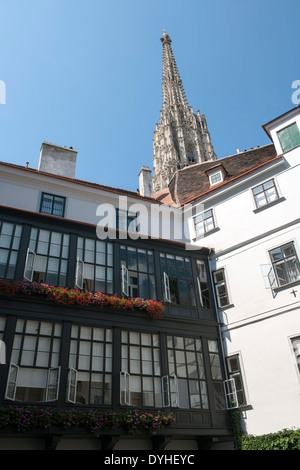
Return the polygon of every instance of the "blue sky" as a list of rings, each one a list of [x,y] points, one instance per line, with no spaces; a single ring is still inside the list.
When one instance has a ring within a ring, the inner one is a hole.
[[[0,0],[0,80],[6,84],[6,104],[0,104],[0,160],[23,165],[28,161],[33,169],[38,167],[40,147],[43,141],[74,148],[78,151],[76,177],[85,180],[136,191],[138,187],[138,174],[141,167],[147,164],[152,170],[152,148],[153,134],[161,106],[162,52],[160,39],[164,28],[171,37],[173,50],[189,105],[206,115],[214,149],[219,158],[235,153],[237,148],[243,150],[270,143],[261,126],[265,123],[294,107],[291,98],[293,81],[300,80],[299,59],[299,24],[300,0],[208,0],[84,0]]]

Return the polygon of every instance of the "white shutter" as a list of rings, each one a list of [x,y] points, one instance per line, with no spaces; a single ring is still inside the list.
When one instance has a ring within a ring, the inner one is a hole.
[[[240,405],[238,405],[238,400],[235,381],[234,377],[229,379],[223,382],[224,386],[224,388],[227,404],[227,409],[231,409],[236,408]]]
[[[72,403],[76,403],[77,382],[77,370],[73,369],[75,368],[70,368],[69,373],[69,379],[67,400]]]
[[[83,285],[84,267],[84,263],[78,256],[77,260],[76,269],[75,283],[75,287],[79,288],[81,290],[83,289]]]
[[[60,378],[60,367],[55,367],[57,368],[50,368],[48,371],[47,383],[46,392],[46,402],[55,401],[58,399],[59,386]]]
[[[0,341],[0,364],[6,364],[6,347],[5,343],[1,340]]]
[[[269,264],[265,264],[260,266],[264,281],[266,290],[267,289],[272,289],[276,287],[277,285],[276,281],[276,277],[272,266]]]
[[[130,405],[130,374],[126,371],[124,372],[120,372],[120,402],[121,404]],[[122,399],[122,391],[124,394],[124,399]],[[123,385],[122,383],[123,380]]]
[[[129,294],[129,289],[128,274],[128,270],[125,265],[122,265],[122,294],[125,294],[127,297]]]
[[[16,364],[11,363],[8,376],[8,380],[5,394],[5,398],[14,401],[16,392],[19,369],[19,366],[15,365]]]
[[[163,275],[164,283],[164,300],[167,302],[171,303],[170,286],[169,281],[169,277],[164,271]]]
[[[168,407],[171,405],[170,400],[170,393],[169,380],[169,376],[166,375],[161,378],[162,396],[162,407]]]
[[[24,275],[24,279],[30,282],[32,282],[33,277],[35,260],[36,255],[29,247],[27,250],[26,262],[25,264]]]

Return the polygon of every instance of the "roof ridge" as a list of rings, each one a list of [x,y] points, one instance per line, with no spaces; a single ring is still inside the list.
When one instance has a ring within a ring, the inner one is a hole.
[[[121,193],[125,193],[139,199],[147,200],[157,202],[154,197],[148,196],[142,196],[137,190],[136,192],[131,190],[114,187],[102,184],[76,178],[73,178],[61,175],[55,175],[55,174],[37,170],[37,169],[27,167],[20,165],[2,161],[0,161],[0,165],[10,166],[28,172],[28,171],[33,173],[51,177],[70,182],[87,186],[90,186],[108,191]]]
[[[274,146],[273,142],[262,146],[258,146],[254,148],[226,156],[218,158],[216,159],[218,160],[209,160],[202,162],[196,163],[177,170],[177,172],[183,171],[185,170],[194,168],[194,167],[206,164],[210,164],[213,163],[217,165],[223,160],[228,158],[232,158],[239,155],[242,155],[249,152],[260,150],[264,148],[270,146]]]

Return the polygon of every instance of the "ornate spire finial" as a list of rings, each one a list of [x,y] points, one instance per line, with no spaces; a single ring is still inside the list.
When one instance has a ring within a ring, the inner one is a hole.
[[[166,32],[166,30],[163,30],[163,37],[159,39],[162,41],[163,44],[165,42],[170,43],[172,42],[170,37]]]

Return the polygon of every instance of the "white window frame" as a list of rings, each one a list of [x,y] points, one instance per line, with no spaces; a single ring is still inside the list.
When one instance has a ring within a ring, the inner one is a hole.
[[[120,387],[120,404],[124,404],[123,403],[128,406],[132,405],[131,404],[131,400],[130,381],[130,374],[126,371],[121,371],[120,374],[120,384],[121,384],[122,376],[124,377],[124,386],[123,390],[121,386]],[[122,390],[124,393],[124,400],[122,400]]]
[[[208,235],[214,231],[218,228],[216,217],[215,210],[212,206],[211,208],[198,213],[194,216],[193,217],[193,222],[194,240],[199,239],[204,237]],[[205,218],[205,214],[207,213],[210,212],[210,217],[209,215],[208,219],[212,219],[212,223],[213,227],[209,230],[206,230]],[[199,234],[197,232],[197,224],[201,223],[203,227],[203,233]],[[200,216],[202,216],[202,222],[196,222],[196,218]]]
[[[10,401],[15,401],[16,390],[17,386],[19,370],[19,366],[13,363],[11,363],[10,366],[8,376],[7,384],[5,394],[5,399],[12,400]],[[14,386],[13,397],[8,396],[8,389],[11,384]],[[10,380],[12,373],[12,369],[15,368],[17,372],[16,373],[16,380],[14,381]]]
[[[170,285],[169,281],[169,277],[166,272],[163,273],[164,285],[164,300],[169,303],[171,303]]]
[[[296,352],[294,344],[293,345],[294,341],[298,340],[300,341],[300,333],[297,335],[293,335],[288,338],[292,356],[293,358],[293,362],[295,366],[296,371],[299,382],[300,382],[300,343],[298,345],[297,344],[299,353]]]
[[[170,407],[170,394],[169,377],[170,376],[166,375],[161,378],[162,394],[162,407]],[[166,402],[165,398],[167,394],[167,400]]]
[[[121,278],[122,284],[122,294],[129,296],[129,278],[128,271],[127,267],[123,264],[122,264],[121,268],[121,272],[122,280]]]
[[[77,370],[71,367],[69,370],[69,379],[68,388],[67,401],[71,403],[76,403],[77,384],[77,374],[78,374]],[[72,390],[74,390],[74,399],[71,398],[72,393],[71,395]],[[74,376],[74,380],[73,381],[72,375]]]
[[[29,248],[28,247],[27,252],[25,265],[24,272],[24,276],[23,274],[24,279],[30,282],[32,282],[33,278],[35,262],[36,257],[36,253]],[[29,263],[30,255],[33,255],[33,260],[29,266]],[[28,270],[30,273],[30,275],[28,277],[27,272]]]
[[[267,253],[270,261],[270,266],[272,269],[273,275],[275,279],[273,283],[275,284],[273,288],[273,290],[277,288],[280,289],[280,288],[285,289],[283,288],[287,287],[295,282],[299,282],[300,280],[300,273],[298,279],[292,280],[287,279],[285,280],[289,281],[284,284],[280,284],[278,275],[274,267],[274,266],[279,265],[279,262],[272,262],[271,254],[271,250],[272,251],[276,249],[281,249],[287,245],[292,245],[293,249],[294,249],[296,261],[298,264],[298,270],[300,266],[300,260],[298,254],[299,251],[298,248],[296,240],[289,240],[289,241],[282,243],[279,245],[275,246],[272,248],[268,249]],[[285,265],[287,261],[286,261],[288,257],[283,257],[281,261]],[[271,273],[270,276],[272,276]]]
[[[277,201],[280,200],[281,196],[278,185],[278,183],[275,177],[266,180],[259,184],[257,184],[253,187],[251,189],[254,206],[254,210],[256,211],[260,209],[264,208],[270,205],[271,205]],[[266,194],[266,190],[264,189],[264,185],[272,181],[273,182],[273,186],[275,189],[276,199],[273,200],[275,201],[268,201]],[[261,185],[262,189],[261,193],[263,193],[266,201],[263,205],[259,206],[256,199],[257,194],[254,194],[254,190],[259,187]]]
[[[79,288],[81,291],[83,288],[84,270],[84,264],[83,260],[78,257],[77,256],[76,268],[75,283],[75,287]],[[81,272],[80,270],[80,266],[82,266]]]
[[[237,408],[239,407],[235,381],[234,377],[231,378],[223,381],[224,391],[226,399],[226,403],[227,407],[228,410]]]
[[[276,278],[273,267],[271,264],[264,264],[260,266],[264,281],[265,287],[267,289],[271,289],[272,291],[277,287],[277,283]]]
[[[176,376],[176,375],[170,377],[169,375],[166,375],[161,378],[162,390],[162,407],[174,407],[172,408],[180,407],[179,404],[179,393],[178,380]],[[174,383],[174,390],[176,391],[171,392],[171,381],[175,382]],[[172,393],[175,398],[174,403],[172,403]],[[165,398],[166,394],[168,399],[166,403]]]
[[[209,173],[209,178],[210,186],[213,186],[222,182],[223,182],[224,177],[223,176],[223,171],[220,169],[216,171],[210,174]],[[219,177],[221,178],[217,181],[213,182],[213,177],[217,175],[221,176]]]
[[[60,381],[60,375],[61,367],[59,366],[57,367],[49,368],[48,371],[47,381],[46,390],[46,397],[45,401],[48,402],[56,401],[58,398],[59,389]],[[53,386],[53,385],[51,382],[51,374],[53,371],[57,371],[57,378],[56,383],[55,381],[54,387],[56,390],[55,398],[51,399],[48,399],[48,394],[50,386]]]
[[[227,274],[224,266],[213,271],[213,278],[214,286],[217,302],[217,304],[220,309],[225,308],[230,305],[230,300],[228,284],[227,279]],[[225,305],[221,306],[220,295],[218,290],[218,286],[219,286],[222,285],[225,287],[227,302]],[[222,271],[223,275],[223,281],[219,283],[216,279],[216,274]]]

